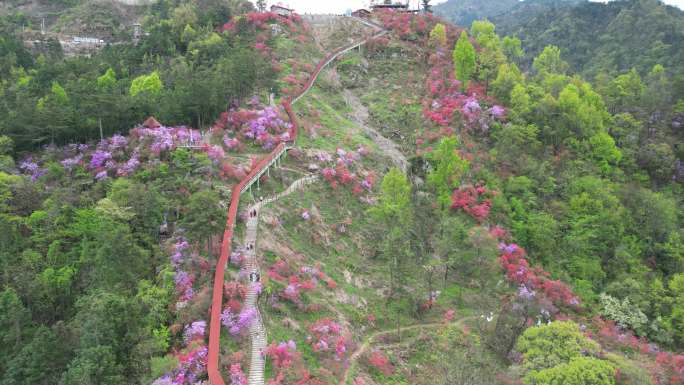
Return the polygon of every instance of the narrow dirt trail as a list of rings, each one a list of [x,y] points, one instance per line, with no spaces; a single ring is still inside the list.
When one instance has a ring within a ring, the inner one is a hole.
[[[409,167],[409,162],[399,149],[395,142],[385,137],[377,130],[367,124],[369,113],[367,108],[363,105],[358,97],[349,90],[345,89],[344,94],[345,101],[353,110],[352,118],[364,131],[373,141],[379,147],[382,152],[390,158],[395,166],[402,170],[403,174],[407,172]]]
[[[396,332],[396,328],[389,330],[384,330],[376,332],[368,336],[364,341],[352,354],[349,359],[349,364],[346,369],[343,377],[338,385],[346,385],[349,379],[349,374],[357,362],[360,356],[362,356],[370,347],[373,342],[379,337],[392,334]],[[450,323],[438,322],[440,323],[434,323],[418,324],[402,328],[402,331],[407,331],[419,329],[437,328],[438,327],[453,326],[462,327],[465,322],[472,319],[478,318],[474,316],[465,317]],[[397,342],[397,343],[381,345],[383,347],[387,347],[402,344],[402,342]]]

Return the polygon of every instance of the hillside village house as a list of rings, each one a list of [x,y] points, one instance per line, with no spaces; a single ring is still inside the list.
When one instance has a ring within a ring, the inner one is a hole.
[[[271,8],[271,12],[275,13],[281,16],[287,17],[292,15],[294,12],[294,10],[283,6],[277,5],[272,5]]]

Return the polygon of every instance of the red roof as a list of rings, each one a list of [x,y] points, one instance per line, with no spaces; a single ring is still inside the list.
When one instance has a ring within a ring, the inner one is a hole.
[[[144,127],[149,128],[156,128],[161,127],[161,124],[153,117],[149,117],[143,124]]]

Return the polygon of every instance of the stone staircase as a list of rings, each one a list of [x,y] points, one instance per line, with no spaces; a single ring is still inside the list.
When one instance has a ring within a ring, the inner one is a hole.
[[[243,246],[245,247],[244,255],[245,257],[245,263],[242,268],[242,276],[249,277],[251,273],[255,273],[260,274],[260,268],[256,251],[256,244],[258,229],[258,220],[260,212],[263,206],[290,194],[299,189],[318,180],[317,176],[308,176],[297,180],[290,185],[286,190],[248,207],[247,213],[256,212],[256,216],[247,215],[246,229]],[[251,284],[249,284],[244,304],[245,308],[254,307],[257,311],[257,316],[253,323],[249,326],[249,331],[251,343],[251,351],[250,366],[248,380],[249,385],[264,385],[265,381],[264,375],[265,361],[264,352],[267,346],[267,336],[266,332],[258,305],[258,299],[259,295]]]

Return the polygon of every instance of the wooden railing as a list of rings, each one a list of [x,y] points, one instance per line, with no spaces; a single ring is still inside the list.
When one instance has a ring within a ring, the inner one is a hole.
[[[230,204],[228,209],[226,226],[224,232],[221,247],[221,252],[217,262],[215,271],[212,298],[207,365],[209,380],[213,385],[225,385],[219,367],[221,315],[223,304],[223,288],[225,277],[225,271],[231,251],[233,234],[237,218],[240,198],[242,193],[248,189],[282,154],[290,148],[287,143],[281,143],[264,158],[253,168],[251,172],[232,188]],[[292,109],[291,104],[297,101],[310,90],[323,68],[339,56],[366,43],[371,38],[334,50],[322,60],[318,64],[302,90],[296,95],[283,101],[282,104],[292,124],[290,141],[295,144],[299,130],[299,125],[295,114]],[[386,33],[386,31],[382,31],[375,34],[370,38],[378,37]]]

